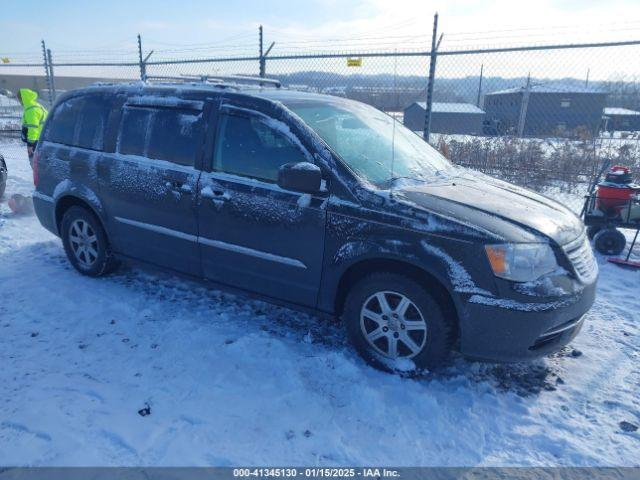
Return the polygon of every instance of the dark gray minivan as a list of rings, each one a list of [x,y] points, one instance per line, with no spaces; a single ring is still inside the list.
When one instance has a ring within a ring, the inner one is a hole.
[[[471,358],[515,362],[558,350],[577,334],[594,299],[598,270],[582,222],[570,211],[546,197],[484,175],[453,166],[422,139],[385,114],[362,103],[329,96],[233,83],[99,85],[67,93],[59,99],[48,118],[34,160],[34,204],[41,225],[61,237],[70,262],[83,274],[97,276],[110,272],[119,257],[133,258],[187,274],[279,304],[340,318],[358,352],[371,364],[383,369],[434,368],[453,347]]]

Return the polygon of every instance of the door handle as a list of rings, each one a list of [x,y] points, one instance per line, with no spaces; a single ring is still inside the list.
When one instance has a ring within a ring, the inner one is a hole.
[[[219,201],[228,199],[229,195],[225,191],[218,189],[213,189],[209,187],[206,187],[201,190],[200,195],[204,198],[210,199],[215,201]]]
[[[180,192],[187,195],[191,195],[193,192],[191,185],[186,183],[182,183],[179,188]]]
[[[190,184],[177,181],[168,181],[164,184],[167,188],[172,190],[177,191],[180,193],[188,195],[192,194],[192,188]]]

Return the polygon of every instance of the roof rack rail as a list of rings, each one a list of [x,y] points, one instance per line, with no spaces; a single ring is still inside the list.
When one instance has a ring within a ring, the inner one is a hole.
[[[275,79],[259,77],[232,75],[182,75],[178,76],[147,76],[145,80],[166,80],[188,82],[196,82],[222,84],[231,82],[232,83],[240,84],[247,83],[255,83],[261,85],[270,85],[276,88],[281,88],[281,82]]]
[[[222,83],[222,80],[217,81],[210,79],[204,78],[200,76],[196,77],[197,76],[155,76],[149,75],[145,77],[145,81],[169,81],[192,82],[197,82]]]
[[[249,76],[233,75],[182,75],[182,77],[192,79],[199,79],[204,82],[211,81],[217,81],[221,82],[230,81],[236,83],[256,83],[262,85],[271,85],[277,88],[281,88],[281,83],[279,80],[275,79],[260,77]]]

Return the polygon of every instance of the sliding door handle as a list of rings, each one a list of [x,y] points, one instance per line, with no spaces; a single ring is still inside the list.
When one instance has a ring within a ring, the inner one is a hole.
[[[229,195],[223,190],[213,189],[206,187],[201,190],[200,194],[204,198],[215,200],[225,200],[229,198]]]
[[[189,195],[193,193],[193,190],[191,185],[187,183],[176,181],[168,181],[165,183],[165,187],[178,193]]]

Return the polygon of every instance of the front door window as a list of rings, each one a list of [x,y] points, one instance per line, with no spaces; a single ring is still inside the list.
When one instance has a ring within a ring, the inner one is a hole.
[[[291,134],[285,131],[287,127],[274,121],[272,127],[268,122],[257,117],[243,115],[232,113],[224,113],[221,118],[218,142],[215,151],[213,166],[214,170],[273,183],[277,182],[278,170],[283,164],[307,161],[309,160],[291,137]]]

